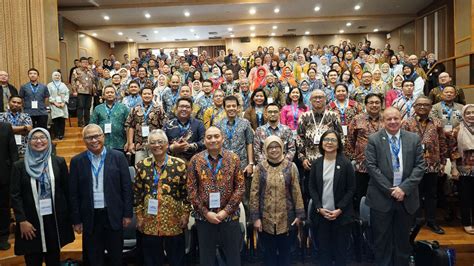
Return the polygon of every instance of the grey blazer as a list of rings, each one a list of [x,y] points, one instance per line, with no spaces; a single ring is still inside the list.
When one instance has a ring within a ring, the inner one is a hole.
[[[393,186],[393,172],[389,138],[384,128],[369,136],[365,152],[368,172],[370,176],[370,180],[368,186],[366,203],[372,209],[383,212],[388,212],[391,208],[395,200],[391,195],[391,189]],[[406,211],[410,214],[414,214],[419,206],[419,200],[418,185],[424,175],[425,165],[421,143],[417,134],[402,130],[400,134],[402,145],[403,166],[402,181],[399,187],[405,192],[405,197],[403,201]]]

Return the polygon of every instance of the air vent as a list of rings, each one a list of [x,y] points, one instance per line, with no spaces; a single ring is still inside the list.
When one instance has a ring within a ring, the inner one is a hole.
[[[358,29],[363,29],[367,28],[367,26],[358,26]]]
[[[177,41],[186,41],[189,39],[184,38],[180,38],[182,39],[178,38],[174,40]]]
[[[149,37],[145,34],[142,35],[140,35],[140,37],[145,38]]]
[[[216,35],[219,33],[217,32],[208,32],[209,35]]]
[[[250,43],[251,41],[249,37],[242,37],[241,39],[240,37],[240,42],[243,43]]]
[[[295,32],[297,30],[295,29],[287,29],[287,32]]]
[[[214,40],[222,39],[222,37],[218,36],[217,36],[213,36],[215,37],[210,37],[207,39]]]

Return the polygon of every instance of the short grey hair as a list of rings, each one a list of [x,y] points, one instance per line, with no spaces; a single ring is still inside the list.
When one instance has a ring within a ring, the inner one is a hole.
[[[148,144],[150,141],[152,136],[155,136],[160,137],[166,141],[168,144],[168,138],[165,132],[161,129],[155,129],[151,131],[148,136]]]
[[[82,137],[84,137],[87,130],[94,129],[94,128],[98,129],[101,134],[103,134],[103,130],[102,129],[99,125],[91,123],[91,124],[86,125],[83,129],[82,132]]]

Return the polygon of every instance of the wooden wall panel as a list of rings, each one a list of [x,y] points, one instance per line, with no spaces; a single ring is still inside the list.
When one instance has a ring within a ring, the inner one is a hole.
[[[447,8],[441,9],[443,10],[438,11],[438,51],[437,58],[445,58],[449,57],[448,54],[448,42],[450,42],[446,39],[448,38],[447,33],[448,24],[447,19]]]
[[[435,15],[434,13],[427,16],[427,39],[426,48],[425,48],[422,46],[420,50],[433,51],[434,51],[435,46],[434,48],[435,34],[434,30],[435,28]]]
[[[405,47],[405,51],[406,53],[411,54],[415,52],[415,21],[411,23],[407,24],[400,29],[400,44],[403,44]]]

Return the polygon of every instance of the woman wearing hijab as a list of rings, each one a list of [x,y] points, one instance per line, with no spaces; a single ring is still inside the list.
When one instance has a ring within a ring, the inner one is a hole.
[[[221,74],[221,70],[219,66],[217,65],[215,65],[212,69],[212,74],[209,79],[212,81],[213,85],[213,92],[220,87],[221,84],[225,82],[225,81]]]
[[[250,217],[255,229],[259,232],[264,247],[264,265],[269,266],[279,265],[283,266],[290,265],[290,255],[291,243],[294,243],[298,226],[301,220],[305,218],[304,207],[299,182],[299,175],[296,165],[292,162],[285,159],[283,151],[284,147],[282,140],[278,137],[273,135],[266,138],[264,142],[264,151],[267,160],[261,162],[256,166],[251,186],[250,199]]]
[[[281,76],[280,76],[279,80],[283,88],[284,87],[288,86],[291,87],[297,87],[297,83],[293,75],[293,73],[291,67],[287,66],[286,66],[284,67],[283,67]]]
[[[388,85],[392,83],[393,77],[392,73],[390,69],[390,65],[387,63],[383,63],[380,67],[381,73],[381,77],[383,81],[384,82]]]
[[[262,66],[257,69],[255,78],[252,83],[251,88],[252,91],[256,90],[258,88],[263,88],[266,86],[266,82],[267,70],[265,67]]]
[[[423,94],[424,86],[424,80],[418,75],[414,69],[414,67],[412,64],[408,63],[409,64],[404,64],[402,70],[404,79],[413,81],[414,83],[415,89],[414,87],[413,95],[414,99]]]
[[[353,75],[353,80],[355,87],[356,88],[360,86],[360,82],[362,79],[363,72],[363,68],[361,66],[358,62],[355,62],[352,64],[351,71]]]
[[[393,79],[392,83],[392,87],[391,90],[388,91],[385,96],[385,106],[388,107],[392,105],[393,101],[399,97],[401,97],[403,94],[402,90],[401,85],[404,79],[404,78],[401,74],[397,74]]]
[[[48,265],[60,265],[60,248],[74,241],[74,235],[70,218],[68,203],[68,171],[65,159],[51,154],[52,150],[51,139],[48,131],[42,128],[34,128],[28,135],[28,143],[25,154],[25,158],[15,163],[12,171],[11,188],[11,203],[17,223],[15,234],[15,255],[24,255],[26,265],[42,265],[43,261]]]
[[[469,234],[474,234],[474,222],[470,215],[474,215],[474,104],[466,104],[462,110],[462,121],[459,126],[455,128],[453,132],[454,138],[451,155],[452,154],[451,162],[452,162],[451,174],[454,179],[459,179],[461,210],[461,219],[465,232]]]
[[[372,73],[373,77],[372,84],[372,92],[377,93],[381,95],[385,95],[386,91],[387,93],[388,88],[387,84],[382,80],[382,72],[379,67],[380,66],[376,65]]]
[[[52,81],[47,85],[49,92],[50,96],[49,100],[51,108],[51,116],[53,123],[53,130],[52,130],[54,137],[62,140],[64,137],[65,125],[65,121],[68,117],[68,110],[67,105],[69,101],[69,90],[67,86],[61,81],[61,73],[55,70],[52,74]]]
[[[346,265],[347,249],[347,245],[350,241],[350,225],[353,220],[353,198],[355,191],[355,176],[353,167],[351,163],[343,154],[343,147],[341,138],[337,132],[333,130],[328,130],[320,137],[319,152],[323,155],[311,164],[311,170],[309,180],[309,191],[312,201],[312,207],[309,211],[314,226],[313,231],[317,238],[320,248],[320,265],[333,265],[333,260],[335,261],[335,265],[340,266]]]
[[[164,90],[167,88],[168,81],[167,77],[163,74],[159,74],[161,75],[158,75],[153,92],[153,103],[162,106],[162,98]]]

